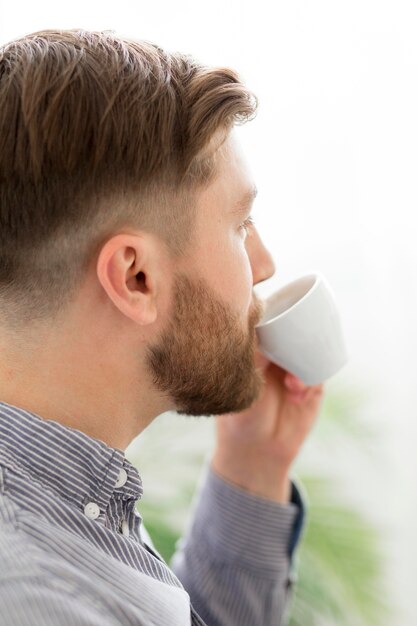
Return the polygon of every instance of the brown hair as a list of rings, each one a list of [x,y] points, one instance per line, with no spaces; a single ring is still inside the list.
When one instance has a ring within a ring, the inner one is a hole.
[[[3,323],[14,330],[36,320],[49,320],[71,302],[94,255],[107,238],[120,227],[136,227],[154,232],[162,237],[173,255],[180,255],[190,238],[195,193],[215,177],[215,151],[206,152],[217,132],[252,118],[256,114],[257,98],[242,83],[237,73],[231,69],[205,67],[187,54],[167,52],[151,42],[122,39],[110,32],[66,31],[48,30],[27,35],[0,48],[0,315]]]

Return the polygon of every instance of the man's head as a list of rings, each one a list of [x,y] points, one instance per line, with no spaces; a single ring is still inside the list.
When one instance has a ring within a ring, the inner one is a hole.
[[[0,49],[0,293],[4,322],[16,328],[29,322],[50,318],[72,300],[89,261],[102,242],[119,228],[128,226],[155,233],[165,241],[173,258],[183,253],[190,238],[197,194],[215,177],[215,152],[234,122],[252,117],[256,107],[255,97],[241,84],[237,75],[229,69],[206,68],[185,54],[166,52],[152,43],[124,40],[111,34],[80,31],[44,31],[13,42]]]
[[[130,367],[132,378],[146,371],[148,391],[157,389],[168,406],[192,413],[220,413],[246,407],[254,398],[261,382],[253,366],[254,328],[260,312],[252,291],[253,284],[271,275],[274,267],[254,228],[248,237],[244,223],[249,214],[253,183],[231,127],[254,116],[257,100],[231,69],[204,67],[188,55],[167,53],[154,44],[120,39],[111,34],[80,31],[44,31],[6,45],[0,52],[0,336],[18,361],[18,347],[28,352],[30,345],[40,355],[46,342],[56,353],[58,340],[79,340],[86,349],[86,356],[119,373]]]

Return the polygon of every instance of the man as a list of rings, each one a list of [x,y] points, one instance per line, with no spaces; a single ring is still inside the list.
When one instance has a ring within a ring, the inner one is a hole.
[[[302,501],[289,476],[291,466],[318,413],[324,387],[305,387],[298,379],[267,361],[256,350],[255,328],[263,308],[253,293],[253,285],[272,276],[275,267],[250,218],[255,185],[232,126],[252,117],[257,101],[231,69],[203,67],[189,56],[169,53],[150,43],[124,40],[108,32],[44,31],[5,45],[0,54],[0,568],[1,625],[108,625],[123,624],[173,626],[188,624],[274,626],[283,623],[291,585],[291,565],[302,522]],[[140,475],[124,455],[125,448],[156,416],[168,410],[217,417],[217,445],[190,528],[169,570],[147,539],[136,505],[142,494]]]

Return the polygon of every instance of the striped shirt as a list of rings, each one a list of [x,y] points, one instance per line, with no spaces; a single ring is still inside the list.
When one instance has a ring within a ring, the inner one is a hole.
[[[302,527],[303,507],[297,488],[292,485],[292,502],[284,505],[250,494],[224,481],[208,467],[197,498],[192,522],[179,545],[170,569],[157,552],[145,530],[139,511],[143,491],[141,478],[135,466],[125,458],[124,452],[84,433],[5,402],[0,402],[0,626],[113,626],[117,625],[162,626],[206,625],[211,626],[276,626],[282,624],[289,597],[292,554]]]

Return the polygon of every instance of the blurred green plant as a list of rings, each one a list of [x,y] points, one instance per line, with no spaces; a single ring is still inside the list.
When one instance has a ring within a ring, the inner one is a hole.
[[[387,609],[381,601],[382,593],[380,577],[382,562],[378,549],[378,536],[374,528],[366,522],[358,512],[339,502],[327,479],[303,476],[301,481],[312,503],[309,507],[307,527],[302,539],[299,554],[298,580],[292,605],[289,625],[294,626],[321,626],[325,624],[342,626],[380,626],[386,617]]]
[[[298,577],[290,609],[289,626],[381,626],[390,622],[390,608],[383,587],[383,561],[380,532],[352,502],[346,502],[345,488],[332,470],[332,462],[343,468],[340,458],[361,450],[367,457],[368,447],[376,445],[374,433],[360,417],[365,402],[362,394],[344,389],[336,389],[327,394],[316,428],[296,465],[297,481],[301,484],[308,504],[306,525],[296,557],[296,569]],[[168,563],[176,549],[176,543],[185,530],[190,514],[194,492],[203,467],[214,445],[214,422],[212,418],[191,418],[169,413],[161,416],[140,436],[128,451],[128,455],[140,471],[145,485],[144,496],[138,506],[146,527],[158,550]],[[328,463],[317,473],[316,462],[325,457]],[[303,457],[307,457],[307,469],[302,464]]]

